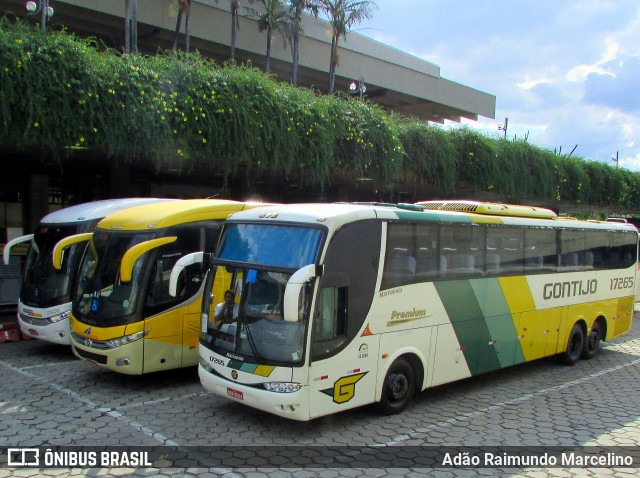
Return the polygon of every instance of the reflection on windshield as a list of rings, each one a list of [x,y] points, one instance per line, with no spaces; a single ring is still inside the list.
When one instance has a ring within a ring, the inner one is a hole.
[[[27,258],[21,292],[22,301],[37,307],[48,307],[69,301],[70,275],[75,271],[78,248],[84,248],[86,244],[74,244],[65,252],[61,270],[56,270],[52,261],[52,251],[57,242],[64,238],[79,233],[79,224],[71,225],[41,225],[34,234],[35,247],[31,247]]]
[[[218,255],[219,259],[237,262],[254,263],[297,270],[306,265],[316,263],[317,255],[323,235],[323,230],[315,228],[278,225],[252,224],[236,224],[232,223],[226,225],[224,234]]]
[[[202,324],[202,340],[203,344],[221,353],[229,352],[251,358],[259,363],[300,363],[304,357],[303,352],[304,338],[309,312],[311,284],[302,289],[299,305],[299,317],[297,322],[288,322],[283,319],[283,302],[285,289],[291,274],[265,270],[218,267],[215,281],[225,280],[224,288],[235,291],[235,301],[238,306],[234,308],[233,314],[227,314],[219,320],[215,320],[217,301],[206,298],[205,305]],[[208,277],[208,290],[212,290],[212,279]]]
[[[123,256],[128,249],[137,244],[154,238],[155,234],[150,233],[128,234],[107,233],[100,231],[96,231],[87,249],[82,261],[74,301],[73,314],[87,323],[99,323],[101,319],[124,318],[133,314],[136,310],[141,273],[144,268],[148,256],[148,252],[137,260],[134,265],[131,281],[127,282],[120,282],[120,264]]]

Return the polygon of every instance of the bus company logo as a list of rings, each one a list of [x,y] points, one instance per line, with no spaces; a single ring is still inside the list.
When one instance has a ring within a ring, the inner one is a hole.
[[[387,322],[387,326],[393,326],[429,317],[427,313],[426,309],[416,309],[415,306],[412,310],[404,311],[400,311],[394,310],[391,312],[390,321]]]
[[[585,281],[581,280],[548,283],[543,286],[543,299],[545,300],[567,298],[575,297],[585,295],[591,295],[596,293],[598,286],[597,279],[593,279]]]
[[[363,359],[368,357],[368,345],[366,344],[361,344],[359,348],[358,355],[358,359]]]
[[[355,396],[356,384],[369,372],[364,372],[342,377],[335,382],[333,388],[324,389],[319,391],[333,398],[333,403],[342,404],[348,402]]]
[[[231,375],[231,377],[235,380],[239,379],[238,378],[238,374],[237,370],[232,370]]]

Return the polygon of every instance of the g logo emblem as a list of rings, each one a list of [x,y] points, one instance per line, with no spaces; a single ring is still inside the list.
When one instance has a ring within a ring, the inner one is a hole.
[[[351,400],[355,395],[355,384],[362,379],[368,372],[364,372],[348,376],[342,377],[335,382],[333,388],[326,389],[320,391],[332,397],[334,402],[338,404],[342,404]]]

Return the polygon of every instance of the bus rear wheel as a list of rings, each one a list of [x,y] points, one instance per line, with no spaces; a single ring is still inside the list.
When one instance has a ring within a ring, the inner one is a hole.
[[[415,390],[414,372],[408,361],[402,358],[398,358],[389,369],[385,377],[383,384],[381,400],[378,404],[378,409],[383,413],[388,415],[397,414],[404,410],[414,394]]]
[[[566,349],[560,356],[562,362],[567,365],[574,365],[581,358],[583,351],[585,339],[582,327],[576,323],[571,330]]]
[[[602,336],[602,330],[599,322],[595,322],[592,327],[591,332],[586,339],[584,343],[582,354],[582,358],[588,360],[594,357],[597,353],[599,349]]]

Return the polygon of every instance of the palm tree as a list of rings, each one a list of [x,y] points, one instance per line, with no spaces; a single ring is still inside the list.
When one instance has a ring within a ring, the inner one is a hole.
[[[292,84],[297,87],[297,82],[299,62],[299,45],[300,37],[303,32],[302,21],[302,16],[305,11],[310,11],[313,15],[317,17],[319,12],[319,5],[316,1],[308,0],[289,0],[289,6],[290,10],[289,14],[292,20],[291,27],[288,32],[288,35],[291,42],[292,52]]]
[[[232,21],[231,30],[231,42],[230,46],[231,50],[231,54],[230,56],[232,61],[235,61],[235,49],[237,34],[239,27],[239,16],[240,0],[231,0],[230,4],[231,16],[231,23]]]
[[[185,15],[185,51],[188,53],[190,50],[190,16],[191,6],[192,0],[177,0],[178,6],[178,12],[173,44],[172,48],[174,52],[177,50],[178,39],[183,12]]]
[[[137,53],[137,0],[125,0],[125,53]]]
[[[365,0],[319,0],[322,6],[323,11],[328,15],[332,31],[332,37],[330,61],[329,76],[329,94],[333,94],[335,86],[335,82],[336,70],[338,66],[338,47],[340,36],[346,40],[347,30],[366,19],[370,18],[373,11],[377,6],[373,1]]]
[[[284,37],[285,33],[292,21],[288,14],[286,6],[282,0],[254,0],[264,6],[264,12],[260,12],[248,6],[247,11],[250,17],[256,20],[258,24],[259,31],[267,33],[266,57],[265,70],[266,74],[270,72],[271,49],[272,41],[272,37],[274,30],[279,31]]]

